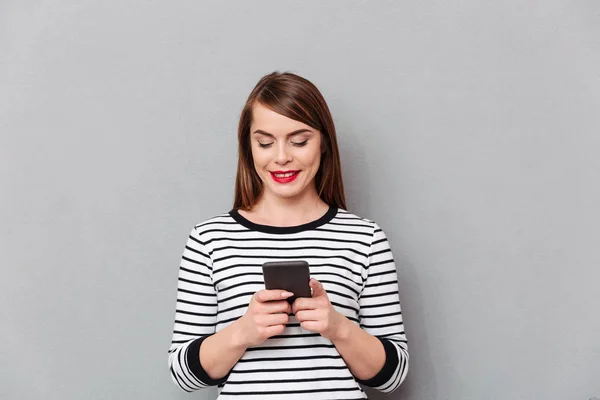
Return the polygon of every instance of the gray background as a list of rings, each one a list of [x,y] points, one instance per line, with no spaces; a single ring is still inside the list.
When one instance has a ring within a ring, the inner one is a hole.
[[[58,1],[0,1],[0,259],[0,399],[211,399],[213,390],[187,395],[172,385],[167,367],[179,259],[191,226],[231,208],[236,162],[236,127],[241,106],[259,77],[274,70],[297,72],[313,81],[327,98],[338,128],[349,210],[378,222],[389,236],[401,276],[401,298],[411,354],[410,374],[401,388],[390,397],[373,394],[372,399],[505,399],[584,400],[600,395],[600,178],[600,4],[596,1],[330,1],[326,2]]]

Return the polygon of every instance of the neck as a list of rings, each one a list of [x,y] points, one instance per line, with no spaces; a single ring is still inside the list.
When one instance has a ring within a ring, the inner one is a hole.
[[[259,198],[258,202],[252,207],[251,213],[259,215],[264,219],[268,219],[271,224],[278,226],[293,226],[302,224],[319,218],[326,212],[329,206],[322,200],[314,190],[292,198],[285,198],[273,195],[267,192],[263,192]]]

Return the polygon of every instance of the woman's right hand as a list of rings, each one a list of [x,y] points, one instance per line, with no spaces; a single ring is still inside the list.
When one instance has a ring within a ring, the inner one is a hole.
[[[294,294],[283,290],[260,290],[253,295],[246,312],[238,321],[240,330],[246,347],[258,345],[262,343],[267,339],[273,336],[281,334],[284,330],[289,318],[289,313],[291,313],[291,306],[286,299]]]

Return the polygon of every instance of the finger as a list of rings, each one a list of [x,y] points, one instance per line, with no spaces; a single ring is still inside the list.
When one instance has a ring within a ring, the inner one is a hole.
[[[314,332],[319,332],[322,330],[322,326],[321,322],[317,321],[304,321],[306,322],[301,322],[301,327],[306,330]]]
[[[278,314],[265,314],[258,317],[257,321],[259,325],[264,327],[278,325],[283,325],[287,324],[289,320],[289,315],[280,313]]]
[[[317,309],[319,304],[318,300],[311,298],[297,298],[292,305],[292,311],[295,315],[299,310]]]
[[[274,325],[272,326],[264,327],[264,334],[268,337],[270,337],[281,334],[285,329],[285,325]]]
[[[254,294],[254,299],[258,302],[265,303],[263,302],[278,300],[285,299],[293,295],[293,293],[283,290],[278,289],[274,290],[260,290]]]
[[[317,297],[321,296],[326,295],[326,292],[321,282],[314,278],[311,278],[310,282],[310,286],[313,290],[312,297]]]
[[[321,315],[321,313],[317,310],[302,310],[295,313],[295,315],[297,320],[301,322],[308,321],[316,321],[320,319]]]
[[[291,307],[289,303],[285,300],[279,300],[275,301],[272,301],[261,303],[260,312],[266,314],[281,313],[285,313],[287,314],[291,312]]]

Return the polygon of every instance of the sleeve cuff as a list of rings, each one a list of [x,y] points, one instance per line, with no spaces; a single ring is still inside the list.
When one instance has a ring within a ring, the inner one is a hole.
[[[200,351],[200,347],[203,341],[211,335],[207,335],[194,340],[188,347],[186,357],[189,370],[195,375],[197,379],[209,386],[214,386],[223,383],[228,379],[229,373],[224,377],[219,379],[212,379],[206,372],[200,363],[200,359],[199,355]]]
[[[375,336],[380,340],[384,347],[386,359],[383,367],[375,376],[367,380],[361,380],[355,377],[356,381],[359,383],[369,387],[378,387],[383,385],[392,378],[399,362],[398,354],[395,345],[390,340]]]

